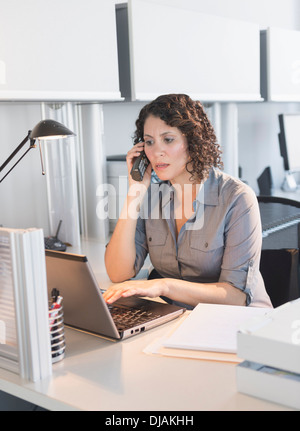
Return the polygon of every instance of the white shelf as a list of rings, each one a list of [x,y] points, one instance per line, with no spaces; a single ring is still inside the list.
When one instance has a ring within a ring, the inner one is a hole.
[[[264,96],[268,101],[281,102],[300,102],[300,96],[300,31],[291,30],[271,27],[266,30],[261,32],[261,44],[262,54],[265,63],[264,65],[262,79],[263,86],[262,91]]]
[[[25,101],[36,102],[40,101],[47,102],[73,101],[78,102],[103,101],[120,101],[124,99],[120,97],[120,92],[114,92],[82,91],[33,91],[0,91],[0,102],[13,101],[18,101],[22,102]]]
[[[10,0],[1,3],[0,26],[0,101],[71,101],[122,100],[119,89],[118,61],[115,10],[114,2],[107,0],[73,0],[70,8],[70,0],[54,0],[50,2],[38,0],[29,0],[25,2],[17,0]]]
[[[151,100],[160,94],[171,93],[185,93],[196,99],[203,101],[262,101],[260,93],[260,53],[259,46],[260,34],[258,25],[247,22],[237,21],[217,16],[203,14],[196,11],[184,8],[162,5],[145,0],[129,0],[127,12],[119,7],[119,14],[123,13],[123,20],[127,19],[128,14],[127,28],[129,40],[130,72],[130,78],[126,80],[131,90],[125,89],[124,93],[133,100]],[[126,22],[123,22],[124,38],[126,33]]]

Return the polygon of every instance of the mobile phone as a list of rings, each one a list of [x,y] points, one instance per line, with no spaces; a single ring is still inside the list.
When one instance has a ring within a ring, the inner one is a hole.
[[[130,173],[132,177],[135,181],[142,181],[145,172],[150,162],[149,161],[144,151],[142,151],[140,155],[136,158],[133,164],[133,166]]]

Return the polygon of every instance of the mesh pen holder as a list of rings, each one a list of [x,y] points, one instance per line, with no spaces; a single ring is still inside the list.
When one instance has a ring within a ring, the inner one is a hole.
[[[64,323],[64,318],[63,307],[64,306],[60,305],[56,308],[52,308],[52,304],[49,303],[49,323],[50,335],[51,349],[52,363],[58,362],[64,358],[65,352],[65,344]]]

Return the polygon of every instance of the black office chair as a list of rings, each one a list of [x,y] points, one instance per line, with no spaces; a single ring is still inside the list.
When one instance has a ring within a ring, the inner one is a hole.
[[[258,196],[258,199],[262,222],[263,241],[260,265],[260,270],[265,283],[266,289],[271,299],[273,306],[276,307],[284,303],[300,297],[299,251],[300,247],[300,202],[285,198],[270,196]]]

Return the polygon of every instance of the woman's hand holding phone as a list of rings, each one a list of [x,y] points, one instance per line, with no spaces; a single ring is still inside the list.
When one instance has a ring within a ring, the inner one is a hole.
[[[151,174],[152,168],[151,164],[145,155],[144,150],[144,142],[140,142],[134,145],[132,149],[128,151],[126,159],[129,175],[129,185],[134,184],[142,184],[149,188],[151,180]],[[132,168],[137,160],[143,153],[144,155],[141,164],[140,175],[141,173],[141,180],[136,178],[139,178],[138,172],[132,172]],[[143,167],[144,163],[148,164],[145,170]]]

